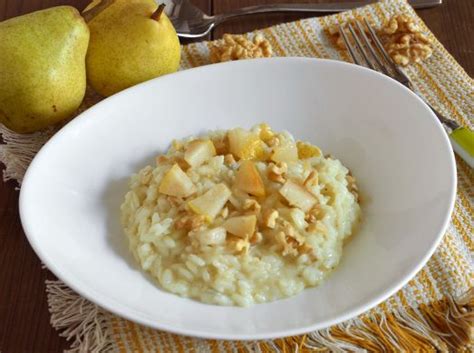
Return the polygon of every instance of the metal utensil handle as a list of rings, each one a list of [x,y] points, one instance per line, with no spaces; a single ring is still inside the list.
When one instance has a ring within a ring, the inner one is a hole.
[[[277,12],[317,12],[321,13],[328,12],[340,12],[371,4],[376,1],[370,0],[364,0],[362,1],[335,3],[324,3],[302,4],[278,4],[260,5],[244,7],[224,14],[214,15],[215,23],[218,24],[230,18],[253,14]],[[441,4],[443,0],[411,0],[410,3],[413,7],[418,9],[436,6]]]

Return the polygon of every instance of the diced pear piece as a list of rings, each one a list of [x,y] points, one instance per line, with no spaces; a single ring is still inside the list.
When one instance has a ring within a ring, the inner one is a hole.
[[[298,150],[296,146],[292,141],[289,141],[281,145],[274,147],[272,153],[270,157],[271,160],[275,162],[287,162],[285,163],[293,162],[298,160]]]
[[[322,155],[321,151],[318,147],[305,142],[299,141],[296,143],[298,154],[299,159],[305,159],[313,157],[318,157]]]
[[[265,123],[263,123],[259,125],[260,130],[259,131],[259,135],[260,139],[266,142],[270,141],[275,135],[275,134],[271,129],[269,125]]]
[[[174,164],[166,173],[163,178],[160,184],[159,188],[159,192],[170,196],[181,197],[187,197],[191,195],[196,192],[196,188],[192,181],[186,174],[179,166],[178,164]]]
[[[217,228],[207,229],[199,232],[195,235],[196,237],[202,245],[217,245],[225,243],[226,237],[226,229],[222,227],[215,227]]]
[[[261,158],[264,155],[263,142],[257,134],[246,130],[241,128],[235,128],[228,132],[229,147],[230,151],[234,156],[244,160],[257,159]]]
[[[236,174],[234,183],[234,187],[249,194],[259,197],[265,195],[265,189],[264,184],[259,172],[256,167],[254,161],[242,161],[242,162]]]
[[[257,219],[256,215],[246,215],[244,216],[239,216],[230,218],[225,221],[222,226],[230,233],[241,238],[245,239],[249,239],[253,234],[255,230]]]
[[[222,209],[231,196],[231,192],[227,186],[223,183],[215,185],[200,196],[188,202],[188,205],[191,210],[197,214],[202,215],[206,217],[208,221],[212,221],[216,216]]]
[[[288,179],[285,184],[280,188],[279,192],[291,205],[296,207],[306,212],[307,212],[316,204],[317,200],[315,197],[298,184]]]
[[[208,140],[194,140],[196,141],[191,141],[188,145],[184,154],[184,160],[192,167],[197,167],[209,159],[216,155],[216,150],[212,141]]]

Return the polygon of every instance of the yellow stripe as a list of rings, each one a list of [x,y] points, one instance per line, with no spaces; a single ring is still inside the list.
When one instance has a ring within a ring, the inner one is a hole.
[[[226,350],[226,352],[232,352],[232,348],[229,342],[230,341],[225,340],[227,341],[222,342],[224,343],[224,346]]]
[[[380,309],[385,313],[388,313],[389,311],[387,304],[387,302],[385,301],[380,304],[379,305]]]
[[[397,292],[397,296],[399,297],[401,302],[402,302],[403,307],[407,308],[408,306],[409,308],[409,304],[404,292],[404,289],[401,290]]]
[[[456,230],[461,236],[465,243],[468,248],[472,251],[474,247],[474,243],[470,236],[465,231],[462,225],[457,216],[457,214],[461,213],[460,208],[456,201],[454,211],[451,220]],[[470,234],[474,234],[472,232],[472,226],[470,226],[471,230],[470,229]],[[458,201],[460,198],[460,196],[458,192]]]
[[[456,159],[457,165],[465,175],[467,179],[468,189],[474,184],[474,169],[473,169],[467,165],[467,163],[456,155]],[[472,195],[469,192],[468,195]]]
[[[130,321],[126,320],[127,334],[127,336],[129,340],[129,346],[133,347],[133,351],[142,351],[143,349],[140,344],[139,339],[137,335],[136,324],[135,324]]]
[[[418,22],[423,32],[425,32],[436,48],[440,53],[439,61],[448,61],[451,66],[453,70],[449,70],[449,71],[453,77],[461,76],[461,80],[460,80],[463,84],[463,88],[467,90],[472,90],[472,84],[474,84],[474,81],[466,72],[456,61],[448,51],[443,46],[429,29],[426,25],[422,19],[417,16]],[[438,65],[444,69],[447,67],[450,68],[450,65]]]
[[[310,38],[304,27],[302,25],[301,21],[297,21],[295,24],[297,28],[300,32],[302,35],[304,41],[315,57],[323,57],[323,56],[316,47],[312,40]]]
[[[454,248],[452,235],[448,231],[445,237],[447,241],[446,244],[448,246],[450,254],[454,258],[457,265],[461,271],[455,271],[454,273],[452,268],[450,268],[451,274],[453,279],[457,282],[458,288],[464,288],[466,283],[470,283],[471,279],[468,274],[468,269],[469,267],[462,258],[459,257],[457,249]],[[463,282],[460,278],[464,278]]]
[[[141,339],[142,344],[143,342],[144,350],[147,352],[152,352],[152,345],[149,344],[152,343],[153,343],[151,339],[152,336],[150,335],[149,331],[142,329],[144,328],[139,326],[140,329],[138,333]]]
[[[246,352],[246,348],[244,346],[241,341],[235,341],[236,344],[239,352],[245,353]]]
[[[444,283],[446,282],[442,272],[439,271],[440,265],[440,261],[439,263],[440,256],[439,256],[436,251],[435,253],[425,266],[431,275],[435,280],[436,282],[436,286],[442,293],[451,292],[451,289],[445,291],[445,287]]]
[[[287,51],[289,56],[300,56],[307,57],[312,55],[309,50],[305,45],[300,35],[298,35],[296,26],[293,24],[288,24],[284,30],[281,26],[277,27],[279,29],[275,32],[277,33],[279,38],[285,38],[287,45]]]
[[[466,211],[470,216],[471,214],[471,219],[467,218],[468,216],[465,215],[464,212],[460,212],[460,216],[462,219],[468,230],[468,231],[472,236],[474,233],[474,228],[472,224],[472,219],[473,211],[471,206],[470,205],[469,201],[468,201],[464,192],[464,188],[459,188],[458,191],[458,199],[460,202],[460,211]]]
[[[289,36],[287,32],[283,30],[280,26],[276,26],[273,30],[275,32],[275,36],[278,38],[282,39],[286,39],[286,41],[287,42],[283,41],[282,47],[286,52],[286,56],[297,56],[297,52],[299,52],[299,49],[295,42],[296,40],[293,36]]]
[[[289,28],[291,32],[291,34],[294,38],[298,38],[295,42],[297,45],[297,47],[303,57],[313,57],[314,50],[311,50],[311,43],[308,39],[306,33],[303,33],[302,30],[301,25],[298,27],[294,22]]]
[[[423,296],[422,293],[420,292],[419,283],[419,282],[417,278],[419,276],[415,276],[408,284],[408,285],[412,291],[414,296],[414,298],[417,303],[421,301]]]
[[[178,353],[184,353],[185,351],[183,346],[181,342],[182,337],[174,334],[171,334],[171,337],[174,343],[174,344],[178,351]]]
[[[442,46],[436,39],[436,44],[432,38],[434,48],[432,56],[430,60],[430,69],[435,70],[433,74],[440,78],[441,81],[449,84],[448,88],[453,92],[452,97],[460,104],[462,104],[462,100],[466,93],[472,91],[472,86],[473,82],[471,80],[467,81],[459,77],[458,71],[460,68],[458,64],[457,67],[452,67],[448,61],[447,63],[443,54]],[[429,33],[427,37],[430,37]]]
[[[450,280],[448,279],[452,277],[452,273],[448,269],[451,265],[450,261],[447,256],[447,246],[446,235],[445,235],[442,242],[438,248],[437,252],[435,254],[431,259],[432,263],[428,262],[428,266],[433,266],[433,273],[439,273],[440,281],[440,285],[444,293],[454,293],[456,289],[453,284]]]
[[[209,344],[211,348],[211,352],[214,353],[218,353],[220,352],[218,342],[216,340],[213,340],[209,341]]]
[[[474,232],[472,231],[473,227],[474,213],[471,200],[474,199],[474,197],[473,192],[469,192],[469,188],[467,191],[461,184],[458,190],[458,192],[461,203],[461,209],[468,215],[463,215],[463,216],[465,220],[469,225],[470,232],[469,230],[469,232],[471,237],[473,237],[474,236]],[[470,189],[474,191],[474,185],[469,187],[471,188]]]
[[[165,344],[165,351],[163,352],[167,353],[171,352],[173,349],[173,345],[170,337],[171,335],[171,334],[164,332],[161,333],[162,339],[162,340]]]
[[[124,353],[126,352],[124,343],[120,333],[120,328],[118,322],[120,320],[117,316],[112,316],[111,323],[112,330],[114,335],[113,338],[118,348],[120,353]]]
[[[277,52],[279,56],[286,56],[286,53],[281,46],[273,33],[271,29],[267,28],[262,31],[266,34],[265,36],[272,46],[273,49]]]
[[[313,47],[314,47],[314,51],[318,57],[326,58],[330,58],[331,57],[320,40],[318,34],[310,24],[309,20],[304,20],[300,22],[299,23],[303,31],[307,31],[304,33],[307,33],[308,39]],[[317,23],[321,29],[320,21],[317,22]],[[313,40],[310,39],[313,38]]]
[[[378,19],[381,23],[383,23],[388,20],[388,18],[384,11],[384,10],[381,3],[379,2],[375,4],[374,4],[373,8]]]
[[[159,331],[152,330],[151,328],[147,327],[145,328],[144,326],[144,331],[147,333],[150,338],[150,342],[151,342],[154,348],[157,353],[160,353],[160,347],[162,347],[162,341],[161,337],[162,333]]]
[[[421,271],[420,272],[420,277],[421,281],[420,282],[425,286],[426,290],[426,294],[428,294],[428,303],[437,299],[437,292],[429,276],[428,275],[426,267],[423,267]]]
[[[444,106],[448,108],[451,113],[458,121],[467,126],[468,126],[468,122],[465,119],[457,109],[448,98],[446,95],[431,76],[424,68],[422,64],[416,64],[412,66],[417,72],[419,77],[423,78],[425,83],[432,89],[438,98],[443,104]],[[429,102],[435,106],[436,106],[438,102],[433,99],[426,98],[431,101]]]

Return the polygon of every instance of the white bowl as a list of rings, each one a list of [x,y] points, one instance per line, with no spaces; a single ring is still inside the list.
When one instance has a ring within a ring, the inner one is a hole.
[[[366,311],[394,293],[418,272],[432,254],[445,231],[454,202],[456,182],[454,157],[446,134],[434,115],[418,97],[400,84],[376,72],[342,62],[297,58],[283,58],[236,62],[202,67],[159,78],[132,88],[103,101],[72,121],[53,137],[37,155],[26,174],[20,196],[20,211],[23,227],[34,250],[51,271],[77,292],[106,309],[128,319],[155,328],[193,336],[228,339],[263,339],[298,334],[330,326]],[[126,239],[119,222],[119,207],[126,191],[129,176],[148,163],[174,139],[215,129],[225,129],[238,126],[249,127],[264,120],[277,130],[286,129],[300,139],[308,140],[340,159],[356,175],[363,197],[363,220],[361,228],[345,248],[342,263],[320,287],[305,290],[295,297],[245,308],[213,306],[182,298],[159,289],[138,267],[128,251]]]

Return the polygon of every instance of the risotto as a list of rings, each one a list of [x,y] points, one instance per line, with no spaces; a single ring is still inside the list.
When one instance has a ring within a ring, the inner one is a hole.
[[[308,143],[297,141],[287,132],[277,133],[264,123],[249,130],[238,128],[173,142],[167,153],[156,157],[156,166],[147,166],[131,177],[130,188],[121,207],[122,223],[129,242],[130,249],[143,270],[148,272],[162,288],[175,294],[213,304],[246,306],[256,303],[263,303],[295,295],[307,287],[319,285],[341,259],[344,241],[351,235],[359,220],[360,210],[355,180],[339,160],[323,155],[319,148]]]

